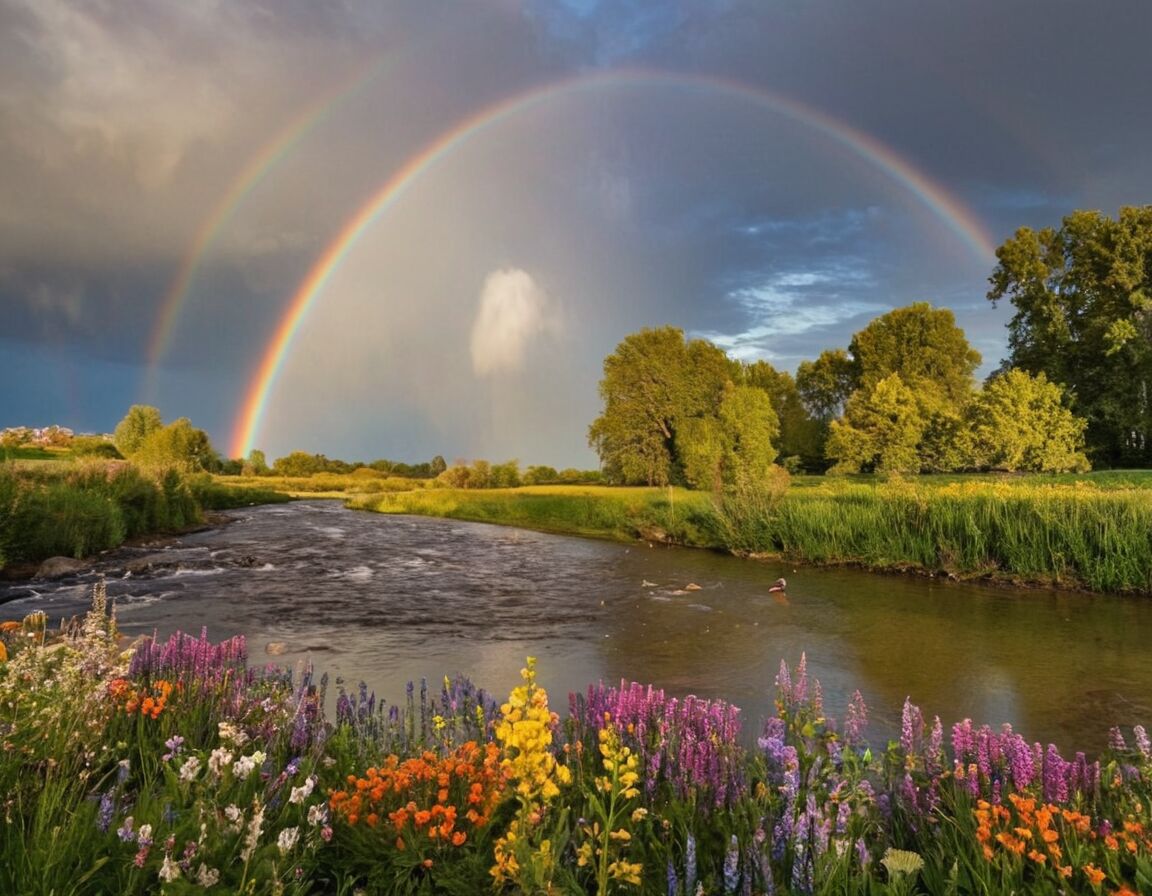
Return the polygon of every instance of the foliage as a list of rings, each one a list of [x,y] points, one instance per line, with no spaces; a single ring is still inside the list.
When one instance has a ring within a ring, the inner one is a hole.
[[[189,418],[179,418],[172,423],[152,431],[145,437],[131,457],[136,463],[157,467],[173,467],[187,473],[213,470],[219,466],[219,460],[205,431],[192,426]]]
[[[982,358],[969,344],[963,331],[956,325],[954,314],[948,309],[936,309],[922,302],[894,310],[878,317],[853,336],[849,348],[853,366],[854,390],[871,391],[894,373],[913,394],[921,413],[927,416],[943,408],[958,408],[965,404],[974,386],[973,374]]]
[[[743,384],[743,368],[710,343],[700,340],[686,341],[680,329],[669,327],[646,329],[625,338],[605,360],[600,389],[605,409],[589,428],[589,442],[600,457],[605,476],[611,482],[656,485],[681,484],[707,488],[732,478],[739,467],[767,467],[776,454],[772,444],[780,428],[770,400],[762,389]]]
[[[975,466],[1010,471],[1058,472],[1087,470],[1089,465],[1083,452],[1085,421],[1074,417],[1064,403],[1064,391],[1041,373],[1034,377],[1022,370],[1014,369],[992,378],[972,402],[966,415],[969,425],[966,433],[972,444],[972,458]]]
[[[1152,206],[1121,208],[1116,220],[1095,211],[1077,211],[1065,217],[1059,229],[1020,229],[997,250],[998,264],[991,277],[988,297],[994,304],[1006,298],[1016,308],[1009,327],[1010,365],[1034,374],[1044,373],[1051,382],[1064,386],[1073,399],[1072,412],[1087,420],[1086,439],[1090,456],[1100,465],[1152,467]]]
[[[115,446],[124,457],[130,457],[139,451],[148,436],[163,427],[163,420],[159,410],[155,407],[143,405],[133,405],[114,430],[113,439]]]
[[[904,383],[900,375],[894,372],[874,384],[857,390],[849,400],[842,420],[833,420],[826,449],[828,456],[836,462],[829,472],[836,473],[876,472],[881,473],[914,473],[920,470],[921,460],[917,448],[925,431],[925,422],[913,391]]]
[[[622,540],[643,539],[706,547],[721,547],[713,531],[709,494],[689,492],[677,488],[659,489],[588,486],[535,486],[511,490],[435,489],[402,492],[351,499],[348,506],[383,513],[415,514],[504,524],[539,530]]]

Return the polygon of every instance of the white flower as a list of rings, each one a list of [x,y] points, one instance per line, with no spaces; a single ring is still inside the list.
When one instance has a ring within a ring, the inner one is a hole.
[[[311,793],[313,789],[315,781],[314,777],[310,776],[301,787],[292,788],[288,803],[295,804],[302,803]]]
[[[322,804],[315,804],[309,807],[307,817],[308,823],[313,826],[319,824],[324,820],[325,812]]]
[[[218,748],[213,750],[209,758],[208,765],[209,770],[213,777],[219,777],[224,769],[232,762],[233,756],[229,750],[222,748]]]
[[[211,887],[220,881],[220,872],[216,869],[210,868],[202,862],[196,873],[196,879],[199,884],[205,888]]]
[[[170,855],[165,855],[159,874],[160,879],[165,882],[172,882],[181,876],[181,870],[178,864],[172,861]]]
[[[196,756],[191,756],[185,761],[180,770],[179,775],[180,780],[187,782],[191,782],[197,775],[201,767],[201,760]]]
[[[264,806],[257,800],[255,799],[253,815],[249,823],[247,834],[245,840],[245,847],[241,852],[241,857],[243,861],[247,862],[258,844],[262,829]]]
[[[251,756],[243,757],[237,760],[233,766],[233,773],[238,780],[243,780],[251,774],[253,770],[262,766],[266,758],[266,754],[262,751],[256,751]]]
[[[243,812],[235,804],[230,804],[225,808],[224,813],[233,830],[239,830],[243,822]]]
[[[290,851],[295,845],[297,841],[299,833],[298,827],[292,827],[281,831],[277,841],[277,845],[282,855]]]
[[[243,730],[233,723],[226,721],[222,721],[218,723],[218,734],[221,741],[226,744],[230,743],[236,747],[240,747],[249,740],[248,736]]]

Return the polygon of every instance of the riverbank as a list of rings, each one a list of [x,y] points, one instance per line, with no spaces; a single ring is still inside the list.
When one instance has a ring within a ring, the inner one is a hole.
[[[148,470],[120,461],[58,461],[34,467],[0,466],[0,577],[11,579],[34,576],[42,561],[56,556],[82,560],[134,541],[188,533],[211,523],[212,514],[229,508],[291,500],[288,496],[267,488],[242,488],[214,481],[209,475],[187,476],[172,469]]]
[[[1013,585],[1152,595],[1152,494],[1139,477],[1093,480],[1052,477],[957,478],[886,481],[811,478],[794,482],[781,496],[745,495],[714,499],[711,494],[677,489],[545,486],[498,490],[433,489],[349,498],[349,507],[376,512],[425,515],[519,526],[549,532],[627,541],[640,540],[727,551],[746,556],[817,565],[849,565],[877,571],[910,573]]]

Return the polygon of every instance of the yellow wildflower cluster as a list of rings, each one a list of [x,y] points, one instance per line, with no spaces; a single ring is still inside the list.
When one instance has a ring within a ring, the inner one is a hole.
[[[634,826],[641,823],[647,815],[647,810],[640,807],[629,812],[629,802],[639,797],[637,758],[630,748],[623,746],[606,713],[605,726],[598,733],[600,755],[605,774],[594,778],[594,786],[603,798],[590,800],[590,813],[595,819],[581,826],[580,830],[585,838],[576,851],[578,867],[593,866],[599,896],[606,894],[612,881],[640,886],[643,864],[630,862],[622,855],[633,838],[626,819]]]
[[[498,888],[513,883],[526,891],[551,891],[555,865],[550,839],[543,836],[543,825],[549,802],[559,795],[561,786],[571,783],[570,769],[557,763],[551,749],[558,716],[549,710],[546,691],[535,682],[535,658],[530,657],[521,673],[524,683],[512,691],[508,702],[501,707],[502,716],[494,732],[503,749],[502,768],[507,779],[513,782],[519,808],[505,835],[496,842],[494,849],[495,864],[490,871]]]

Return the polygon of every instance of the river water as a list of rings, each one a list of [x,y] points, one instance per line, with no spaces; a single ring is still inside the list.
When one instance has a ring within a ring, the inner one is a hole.
[[[805,652],[810,674],[822,681],[828,713],[840,719],[852,691],[859,687],[870,709],[872,742],[879,746],[896,733],[905,696],[948,725],[966,717],[996,726],[1006,721],[1030,739],[1095,753],[1106,745],[1109,726],[1152,725],[1152,660],[1148,652],[1152,600],[1051,591],[1017,591],[931,579],[755,562],[703,551],[579,539],[482,524],[349,511],[335,501],[306,501],[235,511],[231,524],[166,543],[115,551],[99,559],[93,573],[61,582],[0,583],[0,620],[44,608],[54,620],[85,611],[96,576],[104,577],[123,632],[129,635],[207,630],[213,640],[244,633],[252,662],[296,665],[306,661],[353,687],[362,679],[383,699],[403,704],[406,682],[464,674],[499,697],[516,684],[525,656],[534,655],[554,708],[564,710],[568,693],[596,681],[652,683],[672,694],[723,698],[741,706],[749,738],[772,711],[775,676],[782,658],[794,666]],[[788,578],[787,597],[767,592],[780,575]]]

